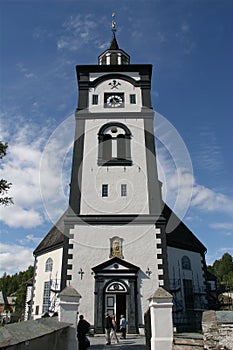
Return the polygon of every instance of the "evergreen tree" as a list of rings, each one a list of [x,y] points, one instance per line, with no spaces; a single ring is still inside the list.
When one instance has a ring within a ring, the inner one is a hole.
[[[26,283],[29,279],[33,277],[34,269],[32,266],[29,266],[27,270],[22,272],[17,273],[11,276],[4,273],[2,277],[0,279],[0,290],[2,290],[5,294],[5,295],[9,296],[13,294],[16,295],[16,313],[20,316],[23,314],[25,306],[26,294]]]
[[[232,289],[233,289],[233,258],[229,253],[225,253],[222,257],[221,259],[215,261],[212,266],[208,266],[208,271],[217,277],[217,281],[219,285],[226,284]]]

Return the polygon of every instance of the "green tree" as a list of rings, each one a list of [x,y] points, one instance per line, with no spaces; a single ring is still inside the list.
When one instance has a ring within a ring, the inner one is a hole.
[[[7,296],[9,296],[12,294],[16,295],[16,313],[21,316],[23,314],[25,305],[26,295],[26,283],[29,279],[33,277],[34,270],[32,266],[29,266],[27,270],[22,272],[17,273],[11,276],[4,273],[2,277],[0,279],[0,290],[4,291]]]
[[[228,285],[232,290],[233,288],[233,257],[228,253],[224,253],[226,254],[223,254],[222,258],[215,261],[212,266],[208,266],[208,271],[214,275],[215,275],[217,279],[218,285],[224,285],[222,284]]]
[[[6,196],[6,195],[12,184],[8,182],[4,179],[0,179],[0,205],[2,205],[6,206],[14,203],[12,197],[10,197]],[[2,143],[0,140],[0,159],[2,159],[8,153],[6,153],[8,146],[8,144],[6,143]]]

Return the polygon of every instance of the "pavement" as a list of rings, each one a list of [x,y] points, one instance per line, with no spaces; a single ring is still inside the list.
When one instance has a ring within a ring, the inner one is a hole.
[[[88,337],[91,345],[89,349],[95,349],[97,350],[106,349],[113,350],[111,349],[122,350],[128,350],[126,349],[133,350],[145,350],[147,349],[145,344],[145,338],[144,336],[134,335],[128,335],[126,339],[119,339],[119,343],[115,343],[115,341],[112,341],[111,345],[106,345],[106,341],[104,336],[103,335],[99,336],[100,335],[92,337]]]

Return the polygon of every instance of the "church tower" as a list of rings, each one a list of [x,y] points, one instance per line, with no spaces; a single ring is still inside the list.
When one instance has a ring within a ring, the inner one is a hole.
[[[152,64],[130,64],[130,56],[117,45],[115,21],[113,16],[112,27],[112,40],[109,48],[98,57],[98,65],[82,65],[76,67],[78,84],[78,105],[75,115],[76,123],[70,191],[69,208],[65,221],[65,238],[62,269],[62,288],[70,284],[81,294],[80,311],[93,325],[97,333],[103,333],[104,314],[106,311],[116,315],[117,321],[122,313],[126,316],[128,323],[128,333],[138,333],[138,324],[143,323],[143,316],[148,307],[148,298],[160,286],[168,286],[165,233],[165,220],[161,215],[162,209],[161,184],[158,179],[154,135],[154,113],[151,103],[151,84]]]

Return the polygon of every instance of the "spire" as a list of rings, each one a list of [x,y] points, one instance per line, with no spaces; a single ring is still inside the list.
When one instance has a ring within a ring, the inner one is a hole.
[[[115,34],[117,30],[116,28],[115,13],[112,13],[112,30],[113,36],[112,34],[112,39],[109,50],[119,50],[119,48],[116,38]]]
[[[115,33],[113,33],[113,37],[111,42],[109,50],[119,50],[119,48],[115,35]]]
[[[125,52],[119,48],[115,34],[117,30],[116,28],[115,13],[112,13],[112,21],[111,25],[112,33],[112,40],[109,49],[108,49],[101,54],[98,58],[99,65],[116,65],[129,64],[130,60],[130,56]]]

